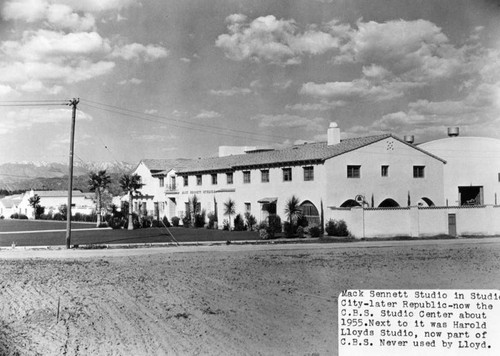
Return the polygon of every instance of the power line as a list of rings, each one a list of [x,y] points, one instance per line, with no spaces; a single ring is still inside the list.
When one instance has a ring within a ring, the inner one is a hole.
[[[165,123],[164,120],[176,123],[170,125],[181,128],[188,128],[194,130],[213,133],[220,135],[239,137],[247,137],[245,136],[229,134],[204,130],[199,127],[202,127],[209,129],[221,130],[244,134],[247,135],[267,137],[271,138],[290,139],[290,137],[277,135],[261,134],[243,130],[231,129],[224,127],[199,123],[182,122],[182,126],[178,120],[172,119],[164,116],[145,113],[140,112],[107,104],[97,102],[85,99],[81,101],[87,102],[85,105],[98,109],[144,120],[159,123]],[[118,111],[124,111],[143,116],[148,116],[154,118],[162,119],[162,121],[144,118],[126,114]],[[90,103],[110,108],[112,109],[107,109],[87,104]],[[263,142],[270,142],[268,141],[259,140]]]
[[[0,106],[3,107],[22,107],[41,106],[57,106],[68,105],[65,103],[28,103],[10,104],[1,104],[0,102]]]

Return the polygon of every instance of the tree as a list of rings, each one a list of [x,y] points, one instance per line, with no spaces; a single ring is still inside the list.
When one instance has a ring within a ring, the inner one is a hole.
[[[129,201],[128,224],[128,229],[131,230],[133,229],[132,212],[132,207],[133,193],[134,193],[143,186],[140,175],[136,174],[125,174],[121,176],[119,182],[120,186],[129,196]]]
[[[101,211],[102,197],[103,193],[108,186],[111,182],[110,176],[106,174],[106,170],[101,170],[96,173],[92,172],[89,173],[88,186],[91,191],[95,192],[96,197],[97,211],[97,227],[99,227],[101,223]]]
[[[32,208],[33,208],[34,214],[34,218],[37,219],[39,215],[38,213],[41,211],[40,200],[40,196],[39,196],[36,194],[34,194],[34,196],[29,198],[29,203]]]
[[[225,202],[224,203],[224,215],[228,215],[229,219],[229,230],[231,230],[231,216],[235,214],[235,201],[230,198]]]
[[[302,216],[302,210],[300,206],[300,202],[299,198],[294,195],[292,195],[292,197],[285,203],[285,207],[284,211],[289,221],[290,227],[293,231],[293,227],[294,219],[295,221],[298,217]]]

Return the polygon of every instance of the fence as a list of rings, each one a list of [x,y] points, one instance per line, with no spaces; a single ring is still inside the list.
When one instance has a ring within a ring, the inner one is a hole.
[[[462,236],[487,236],[500,235],[500,206],[487,205],[485,206],[425,207],[387,208],[364,208],[360,207],[346,208],[330,208],[326,213],[325,219],[344,220],[353,236],[360,238],[393,237],[399,236],[418,237],[425,237],[441,235]]]

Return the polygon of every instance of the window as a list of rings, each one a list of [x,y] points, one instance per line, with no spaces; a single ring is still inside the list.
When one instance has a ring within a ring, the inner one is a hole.
[[[211,174],[211,176],[212,184],[215,185],[217,184],[217,174]]]
[[[261,182],[265,183],[269,182],[269,170],[261,170]]]
[[[159,177],[159,185],[160,187],[164,187],[164,177]]]
[[[183,176],[183,184],[184,186],[188,186],[188,176]]]
[[[251,181],[250,171],[243,171],[243,183],[250,183]]]
[[[290,168],[283,168],[283,181],[292,181],[292,169]]]
[[[304,181],[313,181],[314,179],[314,167],[310,166],[312,167],[303,167],[304,173]]]
[[[226,174],[227,184],[233,184],[233,173],[231,172],[227,173]]]
[[[202,175],[196,175],[196,179],[197,185],[202,185]]]
[[[413,177],[416,178],[424,178],[425,174],[425,166],[413,166]]]
[[[347,168],[347,178],[360,178],[360,172],[361,166],[357,165],[348,165]]]
[[[251,203],[247,202],[245,202],[245,212],[250,212],[251,210]]]
[[[381,168],[381,176],[384,177],[388,177],[389,171],[389,166],[387,165],[382,165]]]

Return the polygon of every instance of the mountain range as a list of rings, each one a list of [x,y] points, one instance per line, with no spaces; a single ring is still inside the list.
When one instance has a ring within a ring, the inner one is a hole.
[[[0,189],[10,191],[14,191],[34,189],[39,189],[54,190],[67,189],[69,172],[68,164],[59,163],[37,162],[24,162],[17,162],[0,164]],[[125,173],[130,173],[136,166],[126,162],[79,162],[75,161],[73,171],[74,179],[73,188],[84,191],[88,190],[87,181],[89,172],[96,172],[100,170],[105,170],[111,176],[112,180],[117,180],[119,176]]]

